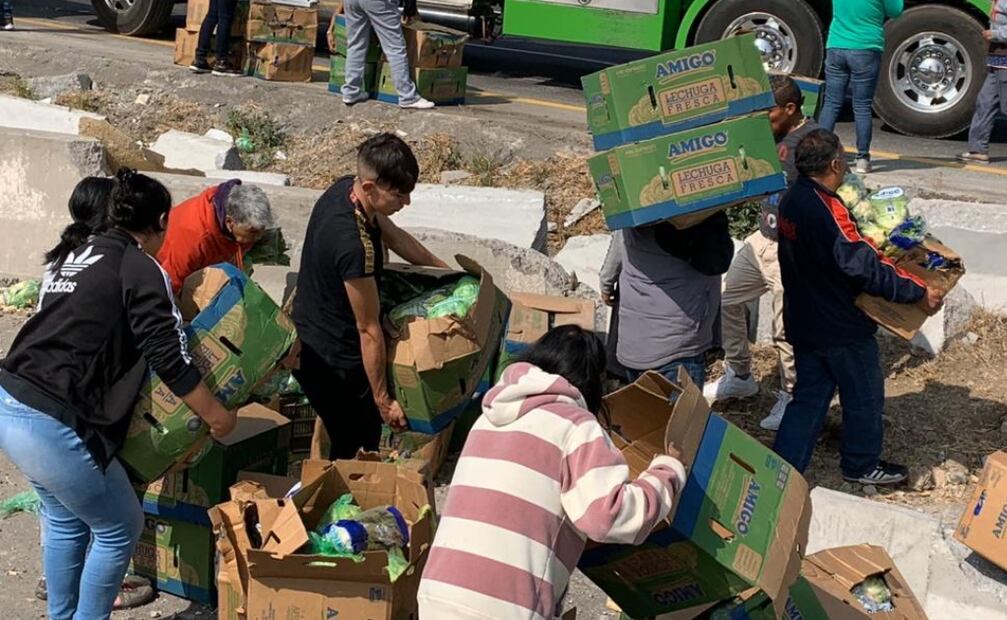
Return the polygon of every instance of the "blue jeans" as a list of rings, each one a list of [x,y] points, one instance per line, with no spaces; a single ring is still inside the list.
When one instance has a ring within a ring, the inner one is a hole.
[[[0,387],[0,448],[28,480],[40,496],[43,505],[44,533],[43,562],[48,591],[48,617],[52,620],[106,620],[109,616],[144,523],[141,507],[122,466],[115,459],[104,471],[95,461],[81,440],[72,429],[54,418],[22,404]]]
[[[210,0],[207,14],[200,28],[195,55],[196,60],[206,62],[207,54],[214,31],[216,31],[215,47],[214,51],[218,62],[230,59],[230,41],[232,25],[236,10],[238,0]]]
[[[706,376],[706,354],[699,355],[675,360],[658,369],[653,369],[660,374],[671,381],[677,384],[679,369],[683,367],[694,383],[702,390]],[[640,378],[647,370],[627,369],[627,377],[628,381],[633,382]]]
[[[822,128],[832,131],[843,108],[848,90],[852,83],[852,91],[858,158],[869,159],[873,132],[872,106],[879,78],[882,54],[878,51],[867,50],[828,49],[825,66],[825,97],[819,123]]]
[[[849,477],[859,477],[873,470],[878,463],[882,451],[883,433],[884,384],[877,341],[873,337],[844,346],[817,350],[795,347],[795,358],[797,378],[792,401],[787,407],[773,447],[774,451],[803,473],[808,466],[824,424],[832,398],[838,388],[842,410],[841,459],[840,463],[843,474]]]
[[[994,128],[995,122],[999,114],[1007,114],[1007,69],[998,69],[988,68],[984,83],[976,102],[976,106],[969,134],[969,152],[988,154],[990,138]]]
[[[13,9],[11,0],[0,0],[0,25],[5,25],[8,23],[12,23],[13,19]]]
[[[344,5],[347,34],[347,51],[345,83],[341,90],[345,102],[359,99],[362,95],[366,56],[370,43],[372,27],[377,36],[383,53],[390,66],[394,84],[401,104],[415,103],[420,97],[411,76],[397,0],[345,0]]]

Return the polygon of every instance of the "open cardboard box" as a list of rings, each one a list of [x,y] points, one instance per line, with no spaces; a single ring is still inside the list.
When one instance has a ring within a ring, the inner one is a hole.
[[[981,477],[973,496],[960,520],[955,536],[961,542],[1001,568],[1007,571],[1007,542],[1004,535],[1007,530],[1007,452],[997,451],[988,457]]]
[[[289,480],[260,476],[237,483],[232,489],[232,501],[215,507],[211,512],[220,552],[220,571],[226,571],[228,580],[240,593],[241,604],[238,612],[253,618],[276,617],[319,618],[336,617],[391,620],[415,613],[417,589],[434,531],[433,492],[421,473],[391,464],[360,461],[304,461],[300,488],[288,497],[283,497]],[[329,506],[345,493],[351,493],[361,509],[394,504],[410,525],[410,541],[405,553],[410,566],[393,584],[388,577],[386,552],[365,552],[363,562],[302,553],[310,530],[315,527]]]
[[[927,286],[946,293],[953,289],[965,273],[965,268],[959,255],[932,236],[928,235],[921,244],[907,251],[895,261],[896,266],[924,281]],[[873,320],[893,333],[907,340],[911,340],[930,316],[919,304],[896,304],[882,298],[861,294],[856,300],[856,305]],[[947,269],[929,270],[923,266],[929,252],[934,252],[945,258],[951,264]]]
[[[384,436],[377,452],[370,452],[359,449],[356,459],[386,462],[398,453],[396,464],[418,471],[433,480],[445,461],[450,447],[452,434],[456,421],[452,421],[447,427],[433,435],[409,431],[391,434],[386,440]],[[328,433],[320,419],[316,419],[311,443],[310,458],[316,460],[327,460],[330,444]],[[405,456],[405,451],[409,445],[417,447]],[[395,448],[391,443],[392,439],[399,442]]]
[[[702,607],[737,595],[755,586],[767,594],[780,614],[784,611],[787,590],[799,575],[803,550],[807,540],[811,508],[807,484],[797,472],[758,441],[711,412],[702,394],[683,371],[676,385],[656,373],[647,373],[639,381],[607,397],[613,442],[623,453],[635,478],[670,443],[677,449],[690,474],[667,526],[657,528],[641,546],[594,545],[581,558],[580,569],[632,617],[644,617]]]
[[[507,366],[513,362],[527,347],[543,336],[552,328],[567,325],[577,325],[592,332],[596,329],[595,318],[595,303],[589,300],[519,292],[509,294],[512,305],[506,325],[495,377],[497,381]]]

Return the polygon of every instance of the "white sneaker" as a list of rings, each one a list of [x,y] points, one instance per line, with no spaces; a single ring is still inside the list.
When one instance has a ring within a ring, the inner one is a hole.
[[[703,392],[707,400],[712,403],[730,399],[740,399],[749,398],[756,395],[759,390],[758,384],[751,375],[746,379],[739,378],[736,373],[730,366],[725,364],[725,374],[716,381],[705,385]]]
[[[792,395],[782,390],[778,392],[778,399],[771,411],[769,415],[760,422],[760,426],[764,429],[772,431],[777,431],[781,424],[788,405],[793,399]]]
[[[11,31],[15,30],[14,22],[10,22],[4,25],[4,30],[7,31]]]
[[[860,158],[855,161],[855,170],[857,174],[867,174],[871,172],[871,165],[870,160],[864,158]]]
[[[362,93],[353,99],[344,97],[342,100],[345,106],[351,106],[368,101],[370,98],[369,94],[365,93]]]
[[[420,96],[418,99],[410,103],[400,103],[400,107],[404,109],[421,109],[419,110],[431,109],[435,107],[434,103]]]

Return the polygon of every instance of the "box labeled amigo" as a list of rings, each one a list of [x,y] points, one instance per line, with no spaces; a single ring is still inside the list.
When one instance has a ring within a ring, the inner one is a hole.
[[[311,82],[313,74],[312,69],[314,55],[314,46],[307,46],[298,44],[250,42],[246,53],[245,70],[246,75],[269,81],[290,82]]]
[[[315,47],[318,31],[318,9],[297,7],[255,0],[251,3],[247,23],[247,38],[250,42],[271,43],[284,43]]]
[[[582,78],[589,127],[594,137],[595,148],[600,151],[670,133],[686,130],[772,107],[775,103],[754,34],[748,34],[662,54],[607,69]]]
[[[958,540],[1001,568],[1007,570],[1007,503],[1007,452],[997,451],[989,456],[973,496],[960,520],[955,536]]]
[[[768,116],[762,113],[619,147],[590,158],[588,165],[602,203],[607,224],[611,230],[634,227],[726,206],[751,198],[784,190],[786,186]]]
[[[152,515],[145,515],[145,525],[134,554],[132,569],[134,573],[148,578],[157,589],[189,600],[208,604],[214,601],[216,597],[214,564],[215,540],[213,531],[210,527]]]
[[[328,88],[329,92],[340,93],[346,82],[346,58],[333,53],[330,57],[330,70]],[[375,91],[378,67],[377,63],[369,62],[365,64],[365,69],[363,79],[363,92],[368,93],[374,93]]]
[[[800,475],[761,443],[717,415],[711,415],[703,395],[683,371],[676,385],[655,372],[646,374],[638,382],[606,398],[611,415],[613,443],[623,452],[633,477],[646,469],[654,455],[664,453],[667,440],[675,445],[689,469],[687,484],[671,516],[671,525],[654,531],[641,546],[600,545],[586,551],[578,567],[632,617],[647,617],[716,603],[755,587],[769,595],[779,613],[783,611],[788,589],[798,577],[809,528],[811,508],[807,484]]]
[[[418,92],[420,96],[440,105],[459,105],[464,103],[466,94],[468,70],[464,66],[455,68],[439,68],[435,69],[419,68],[412,69],[411,73]],[[386,103],[399,104],[399,95],[395,87],[390,65],[386,62],[382,61],[379,66],[379,70],[376,87],[378,100]]]

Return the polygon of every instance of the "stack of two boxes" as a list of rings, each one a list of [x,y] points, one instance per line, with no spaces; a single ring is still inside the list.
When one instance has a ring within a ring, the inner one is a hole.
[[[204,376],[204,382],[228,408],[240,407],[235,430],[221,441],[209,441],[207,426],[153,374],[143,388],[119,458],[130,474],[146,515],[145,527],[133,561],[133,571],[150,579],[158,589],[203,603],[214,599],[214,538],[206,510],[225,499],[226,489],[236,480],[239,469],[286,473],[289,422],[277,413],[259,405],[241,406],[250,399],[253,387],[270,374],[296,338],[292,324],[266,294],[234,266],[222,265],[193,274],[182,290],[180,308],[189,325],[187,330],[192,358]]]
[[[756,197],[783,190],[786,185],[768,117],[767,111],[775,102],[753,35],[743,35],[610,68],[582,78],[589,124],[597,151],[607,151],[589,159],[589,166],[610,229],[633,228],[670,219],[679,229],[693,225],[713,212]]]
[[[318,30],[318,9],[264,0],[252,0],[247,26],[248,49],[244,68],[247,75],[270,81],[293,82],[310,82],[312,78],[312,68]]]
[[[185,28],[176,29],[174,64],[184,66],[189,66],[194,62],[198,39],[198,34],[209,9],[210,0],[190,0],[187,4]],[[246,45],[244,40],[249,13],[249,4],[247,0],[239,0],[236,6],[230,33],[229,58],[223,60],[228,60],[238,67],[242,66],[245,58]],[[208,61],[211,65],[218,60],[215,55],[215,34],[210,43]]]
[[[454,105],[464,103],[467,83],[467,69],[462,65],[463,53],[467,35],[447,28],[422,22],[414,22],[403,27],[411,73],[420,96],[440,105]],[[399,103],[398,93],[395,87],[390,66],[384,58],[377,37],[372,35],[366,58],[364,77],[364,90],[379,101],[395,104]],[[347,46],[346,23],[344,15],[336,14],[331,21],[328,33],[330,53],[330,70],[329,91],[340,94],[345,81]]]

